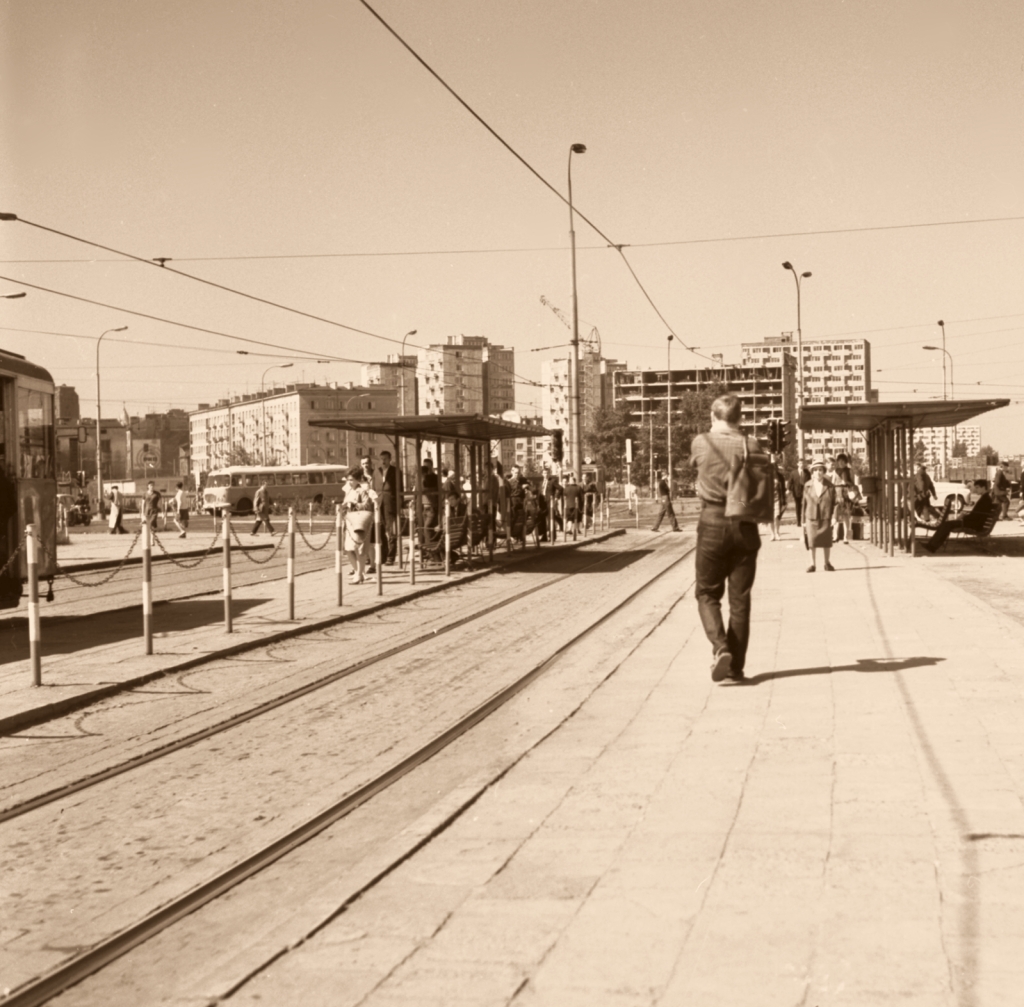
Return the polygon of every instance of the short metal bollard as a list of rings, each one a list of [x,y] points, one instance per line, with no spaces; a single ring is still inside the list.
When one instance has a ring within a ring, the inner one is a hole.
[[[336,546],[335,553],[335,570],[337,585],[337,603],[340,608],[343,604],[343,518],[340,504],[336,504],[335,521]]]
[[[409,524],[410,532],[408,537],[409,543],[409,562],[410,584],[416,584],[416,540],[417,530],[415,520],[415,504],[410,502],[409,513]]]
[[[39,548],[35,526],[30,523],[26,528],[26,556],[29,592],[28,611],[28,624],[31,668],[34,687],[41,686],[40,623],[38,581],[38,552]]]
[[[288,604],[288,620],[294,620],[295,616],[294,594],[295,542],[295,515],[294,508],[288,508],[288,523],[287,578]]]
[[[313,512],[314,506],[312,502],[309,504],[308,525],[308,533],[312,536],[314,529]]]
[[[225,631],[230,634],[233,630],[231,604],[232,599],[230,539],[231,531],[229,510],[225,509],[223,513],[222,529],[223,545],[223,591]]]
[[[143,514],[142,537],[142,563],[143,573],[142,596],[144,638],[146,655],[153,655],[152,618],[152,530],[149,519]]]
[[[382,569],[383,563],[381,533],[381,515],[380,498],[378,497],[374,502],[374,523],[375,537],[374,556],[378,597],[383,594],[382,583]]]
[[[450,501],[446,499],[444,509],[444,572],[446,577],[450,576],[451,533],[450,528]]]

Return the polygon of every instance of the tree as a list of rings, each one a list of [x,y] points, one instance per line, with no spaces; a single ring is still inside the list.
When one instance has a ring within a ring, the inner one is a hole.
[[[616,407],[603,407],[595,411],[592,427],[586,432],[584,441],[587,452],[596,463],[604,467],[606,473],[619,481],[623,481],[623,466],[625,455],[625,441],[628,436],[635,436],[636,432],[630,423],[630,411],[627,402],[620,402]]]
[[[983,445],[971,460],[978,465],[999,464],[999,455],[995,448],[989,445]]]
[[[951,457],[956,458],[967,458],[967,447],[965,443],[959,440],[956,440],[951,451]]]
[[[226,466],[250,466],[259,465],[260,463],[252,454],[243,447],[235,445],[228,453],[225,463]]]

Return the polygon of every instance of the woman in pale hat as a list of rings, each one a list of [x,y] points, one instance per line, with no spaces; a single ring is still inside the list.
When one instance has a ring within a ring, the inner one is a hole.
[[[824,569],[829,572],[835,571],[830,562],[830,550],[833,543],[832,532],[832,520],[836,507],[836,491],[832,484],[825,479],[826,464],[823,458],[816,458],[811,465],[811,480],[805,485],[802,502],[804,531],[806,548],[811,552],[811,565],[807,568],[807,572],[816,572],[816,550],[822,549],[824,560]]]
[[[373,502],[371,492],[363,483],[361,470],[352,467],[347,473],[342,506],[345,520],[344,527],[344,547],[350,567],[350,582],[355,583],[364,583],[371,526],[373,522]]]

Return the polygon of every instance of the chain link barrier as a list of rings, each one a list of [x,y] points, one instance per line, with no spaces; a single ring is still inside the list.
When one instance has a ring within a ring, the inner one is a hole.
[[[23,532],[21,540],[17,547],[13,551],[7,561],[1,569],[0,567],[0,576],[3,576],[8,570],[17,558],[25,545],[27,536],[25,532]]]
[[[287,537],[287,531],[281,533],[279,540],[269,555],[264,559],[256,559],[248,553],[253,550],[242,543],[234,526],[231,526],[231,534],[242,554],[248,561],[256,565],[264,565],[270,562],[277,554]]]
[[[330,529],[324,542],[319,546],[313,546],[300,526],[296,522],[296,527],[298,532],[306,546],[313,552],[318,552],[324,550],[331,540],[335,530],[333,524]]]
[[[196,568],[206,560],[213,550],[220,536],[220,532],[219,528],[215,528],[214,536],[210,544],[206,549],[203,554],[191,561],[179,560],[166,548],[154,530],[152,536],[157,545],[164,555],[176,566],[182,569],[188,570]]]
[[[58,575],[65,577],[77,586],[84,588],[91,588],[102,587],[111,581],[122,572],[128,560],[131,556],[141,536],[142,532],[141,526],[130,545],[127,553],[116,568],[100,580],[93,582],[83,580],[60,566],[55,557],[53,557],[55,569]],[[49,558],[49,554],[44,547],[42,552]]]

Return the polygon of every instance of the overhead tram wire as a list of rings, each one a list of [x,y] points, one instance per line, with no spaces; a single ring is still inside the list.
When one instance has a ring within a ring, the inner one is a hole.
[[[0,220],[16,221],[49,233],[121,256],[128,260],[152,267],[251,300],[361,335],[402,345],[402,340],[365,330],[233,288],[166,265],[170,259],[149,259],[19,217],[14,214],[0,214]],[[25,282],[26,286],[95,304],[101,303]],[[520,384],[539,386],[540,383],[513,372],[514,376]],[[186,326],[194,329],[235,339],[243,339],[195,326]],[[331,357],[338,362],[365,363],[367,362],[348,358]],[[128,309],[118,309],[149,318],[156,318],[141,312],[132,312]],[[257,341],[248,341],[280,349],[288,348]],[[405,345],[418,349],[427,349],[419,345],[406,342]],[[11,282],[23,282],[12,278]],[[310,353],[311,356],[326,356]]]
[[[570,201],[536,169],[449,85],[431,65],[365,0],[359,1],[430,75],[496,140],[538,180],[568,206]],[[617,251],[648,302],[671,334],[690,352],[698,356],[706,356],[690,347],[667,321],[639,279],[623,250],[626,246],[613,240],[581,211],[574,206],[576,215],[590,226],[609,246]]]
[[[1024,217],[1008,216],[1004,217],[940,221],[757,234],[625,243],[619,246],[609,244],[576,246],[578,251],[630,248],[649,248],[701,244],[767,240],[779,238],[852,234],[876,231],[889,231],[989,223],[1023,221]],[[397,250],[309,253],[277,253],[254,255],[178,256],[165,261],[186,262],[249,261],[403,257],[488,254],[513,254],[547,252],[562,253],[568,250],[568,246],[538,246],[532,247]],[[129,261],[120,256],[114,258],[42,259],[0,259],[1,264],[91,264],[99,262],[115,263]]]
[[[31,283],[22,279],[17,279],[0,275],[0,279],[54,295],[167,324],[249,344],[287,351],[293,359],[328,359],[332,362],[353,363],[365,363],[366,361],[336,356],[332,354],[292,348],[287,346],[235,335],[150,314],[133,309],[118,306],[77,295]]]

